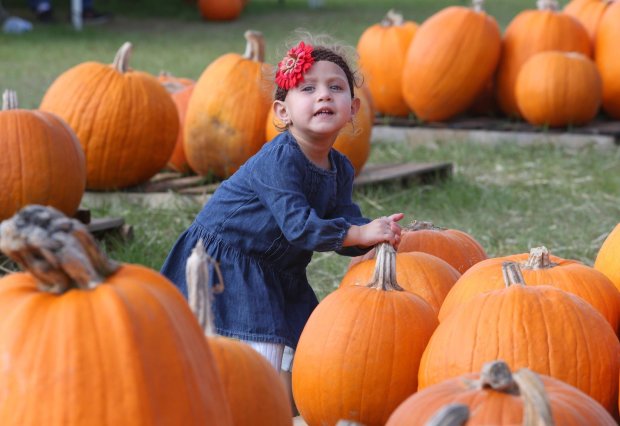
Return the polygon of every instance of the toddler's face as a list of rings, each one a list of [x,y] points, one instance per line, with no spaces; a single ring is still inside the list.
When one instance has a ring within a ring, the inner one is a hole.
[[[352,101],[350,93],[350,88],[344,71],[335,63],[328,61],[318,61],[304,74],[304,81],[289,91],[284,102],[295,132],[302,132],[310,136],[329,138],[335,135],[350,121],[357,109],[358,100]]]

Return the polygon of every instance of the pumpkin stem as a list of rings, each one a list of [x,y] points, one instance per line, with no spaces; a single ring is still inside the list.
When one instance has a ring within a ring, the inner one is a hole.
[[[537,6],[538,10],[546,10],[555,11],[559,10],[559,5],[557,0],[538,0],[537,2]]]
[[[403,287],[400,287],[396,280],[396,250],[388,243],[381,243],[376,247],[375,268],[373,278],[367,287],[384,291],[403,291]]]
[[[382,20],[380,25],[384,27],[399,26],[403,26],[404,20],[403,15],[397,12],[393,9],[390,9]]]
[[[173,94],[178,92],[182,90],[186,87],[182,83],[177,80],[171,72],[167,71],[160,71],[159,76],[161,85],[168,91],[166,92]],[[160,80],[165,79],[165,82]]]
[[[465,424],[469,419],[469,408],[467,405],[460,403],[451,403],[444,406],[433,415],[425,424],[425,426],[460,426]]]
[[[120,48],[117,52],[113,61],[112,67],[121,73],[126,73],[129,69],[129,60],[131,55],[132,49],[132,44],[129,42],[125,42]]]
[[[261,32],[253,30],[248,30],[243,34],[247,42],[246,47],[243,57],[257,62],[264,62],[265,52],[265,44],[263,35]]]
[[[77,220],[69,218],[55,208],[36,205],[30,205],[23,208],[11,218],[4,221],[0,226],[0,250],[8,257],[37,278],[39,290],[61,294],[74,288],[83,289],[94,289],[120,268],[117,263],[107,258],[85,226]]]
[[[524,400],[524,404],[523,425],[530,426],[553,426],[554,422],[550,406],[543,383],[537,374],[528,369],[524,368],[513,374],[514,379]]]
[[[502,262],[502,271],[504,282],[506,287],[509,287],[513,285],[519,285],[524,286],[526,285],[519,264],[516,262]]]
[[[429,230],[445,230],[446,228],[439,227],[435,225],[431,221],[427,221],[413,220],[409,225],[404,228],[404,230],[408,231]]]
[[[535,247],[530,250],[530,254],[527,261],[521,265],[522,268],[530,270],[548,269],[557,266],[557,263],[551,262],[549,252],[546,247],[543,246],[539,247]]]
[[[484,12],[484,0],[472,0],[472,9],[476,12]]]
[[[16,91],[7,89],[3,92],[2,101],[2,110],[5,111],[11,110],[18,109],[18,100]]]
[[[497,361],[489,362],[484,364],[480,374],[480,378],[475,387],[479,389],[486,388],[490,388],[497,391],[514,394],[518,393],[518,387],[514,381],[513,376],[508,365],[503,361],[499,360]]]
[[[188,301],[191,309],[197,318],[206,336],[213,336],[216,334],[214,328],[211,307],[213,299],[213,294],[222,292],[224,288],[222,275],[218,263],[206,253],[202,240],[201,238],[194,248],[186,263],[186,279],[188,290]],[[212,265],[218,277],[218,284],[213,287],[208,265]]]

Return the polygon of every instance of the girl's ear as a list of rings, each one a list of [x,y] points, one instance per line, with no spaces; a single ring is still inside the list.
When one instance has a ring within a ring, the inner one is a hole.
[[[286,108],[286,105],[281,101],[276,100],[273,104],[273,108],[274,112],[276,118],[280,120],[281,122],[286,123],[290,122],[290,117]]]
[[[361,105],[361,101],[360,98],[356,97],[352,100],[351,107],[351,117],[355,116],[355,115],[359,110]]]

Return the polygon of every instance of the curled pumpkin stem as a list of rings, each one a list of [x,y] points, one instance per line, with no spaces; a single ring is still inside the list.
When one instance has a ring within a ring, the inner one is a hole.
[[[122,74],[127,72],[129,69],[129,62],[132,51],[132,44],[129,42],[125,42],[120,48],[117,52],[113,61],[112,67]]]
[[[34,276],[38,282],[38,287],[43,291],[60,294],[74,288],[85,289],[92,289],[96,287],[120,267],[117,263],[107,258],[83,224],[76,220],[69,218],[55,208],[36,205],[31,205],[22,209],[11,218],[4,221],[0,226],[0,250],[8,257]]]

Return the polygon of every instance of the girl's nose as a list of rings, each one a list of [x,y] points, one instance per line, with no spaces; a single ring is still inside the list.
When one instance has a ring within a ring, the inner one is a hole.
[[[322,101],[331,99],[331,93],[328,87],[320,87],[317,94],[318,96],[318,100]]]

